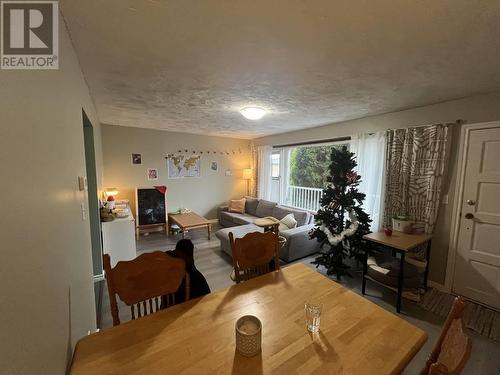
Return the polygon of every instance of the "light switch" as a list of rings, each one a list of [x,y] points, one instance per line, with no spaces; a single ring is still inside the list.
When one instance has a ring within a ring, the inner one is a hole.
[[[87,191],[87,178],[84,176],[78,176],[78,180],[79,190],[82,191]]]
[[[442,203],[443,205],[447,205],[449,202],[449,198],[448,194],[446,194],[442,196]]]

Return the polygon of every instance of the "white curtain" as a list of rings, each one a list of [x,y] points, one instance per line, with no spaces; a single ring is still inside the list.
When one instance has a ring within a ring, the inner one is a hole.
[[[258,171],[258,178],[257,197],[261,199],[270,200],[271,194],[271,162],[272,146],[258,146],[257,149]]]
[[[290,156],[291,148],[281,148],[281,153],[280,162],[281,160],[280,169],[280,196],[279,203],[283,205],[288,205],[288,193],[290,170]]]
[[[370,227],[371,231],[379,231],[382,227],[384,177],[386,141],[384,131],[371,134],[359,134],[352,137],[351,144],[351,151],[356,154],[356,160],[358,165],[356,169],[362,180],[359,186],[359,191],[367,195],[362,205],[364,209],[370,216],[372,222]]]

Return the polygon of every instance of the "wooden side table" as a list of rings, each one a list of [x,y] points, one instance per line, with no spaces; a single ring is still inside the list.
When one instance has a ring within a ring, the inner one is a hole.
[[[254,221],[254,224],[260,227],[264,228],[264,232],[271,231],[272,231],[277,234],[278,234],[278,229],[280,222],[278,219],[271,217],[265,217],[263,218],[259,218]]]
[[[397,298],[396,309],[399,314],[400,313],[404,278],[404,267],[406,254],[411,250],[422,244],[427,243],[426,252],[426,262],[424,274],[424,288],[427,289],[428,269],[429,265],[431,244],[432,236],[427,234],[410,234],[394,231],[392,236],[388,236],[383,231],[375,232],[363,236],[363,239],[367,240],[387,248],[400,255],[400,266],[398,278]],[[372,278],[367,274],[369,250],[367,252],[363,269],[362,294],[365,294],[366,280],[371,280],[383,286],[390,287]]]

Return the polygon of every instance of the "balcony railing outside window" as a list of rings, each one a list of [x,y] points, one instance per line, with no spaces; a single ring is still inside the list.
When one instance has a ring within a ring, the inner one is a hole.
[[[321,197],[322,193],[322,189],[318,188],[303,187],[297,186],[293,186],[289,185],[287,190],[286,203],[287,206],[303,209],[313,211],[319,210],[320,206],[319,201]]]

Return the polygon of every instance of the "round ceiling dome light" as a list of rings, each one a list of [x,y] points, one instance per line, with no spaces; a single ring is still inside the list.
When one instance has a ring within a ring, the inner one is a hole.
[[[258,107],[246,107],[240,110],[241,115],[250,120],[260,120],[267,113],[265,109]]]

